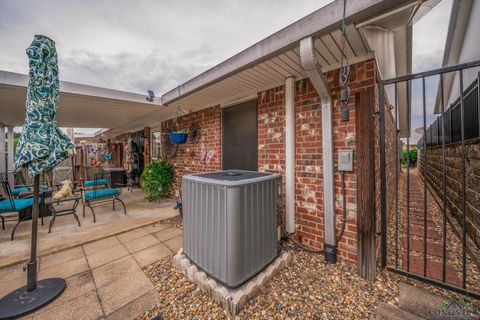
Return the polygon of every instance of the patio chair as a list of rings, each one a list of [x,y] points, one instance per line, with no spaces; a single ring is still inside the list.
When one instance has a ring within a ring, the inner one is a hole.
[[[20,184],[15,184],[14,188],[11,188],[10,191],[12,196],[14,197],[18,197],[21,192],[24,191],[30,191],[29,187],[24,183],[24,179],[21,179],[22,183]],[[8,179],[9,172],[2,172],[4,173],[0,173],[0,179],[3,180],[7,181]],[[18,173],[14,174],[18,177]],[[15,179],[13,180],[17,180],[19,179]]]
[[[18,220],[17,224],[13,228],[11,236],[11,240],[13,240],[16,230],[19,224],[23,221],[27,220],[31,218],[31,211],[33,203],[33,197],[25,198],[15,198],[12,194],[8,181],[4,179],[0,178],[0,192],[1,196],[0,205],[0,215],[2,222],[2,229],[5,229],[5,218],[3,215],[7,213],[13,213],[18,212]]]
[[[115,202],[117,201],[121,203],[124,210],[124,214],[127,214],[126,207],[124,203],[120,198],[121,190],[119,187],[124,185],[118,185],[112,186],[111,183],[110,173],[102,172],[94,175],[94,181],[91,185],[92,189],[88,191],[85,190],[83,193],[83,217],[85,217],[85,208],[88,207],[91,209],[93,216],[94,223],[96,222],[96,218],[95,214],[94,207],[100,206],[112,203],[113,209],[115,211]],[[106,185],[104,184],[106,181]]]
[[[10,188],[11,195],[15,198],[33,197],[33,192],[30,187],[27,183],[24,176],[23,175],[22,171],[21,171],[13,173],[15,177],[14,180],[14,188]],[[40,185],[40,190],[45,190],[49,188],[48,184],[45,182]],[[8,173],[4,173],[0,174],[0,179],[4,180],[8,180]]]

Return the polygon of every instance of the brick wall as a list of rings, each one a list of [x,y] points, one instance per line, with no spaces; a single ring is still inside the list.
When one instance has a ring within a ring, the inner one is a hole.
[[[180,117],[176,120],[172,119],[162,123],[161,131],[166,133],[169,128],[176,128],[177,130],[188,129],[195,123],[200,127],[200,136],[198,141],[194,142],[190,139],[184,144],[179,144],[175,156],[169,160],[174,166],[175,171],[174,180],[174,190],[179,191],[181,187],[181,179],[183,175],[194,173],[214,171],[221,169],[221,109],[218,105]],[[207,152],[213,150],[215,155],[208,165],[205,160],[200,159],[202,144],[204,145]],[[161,139],[169,139],[166,135]]]
[[[480,249],[480,139],[474,139],[465,142],[466,167],[466,227],[467,233]],[[461,227],[463,215],[462,213],[461,156],[461,143],[455,143],[446,146],[446,175],[447,205],[448,211],[456,220]],[[442,146],[427,148],[428,169],[427,172],[427,177],[430,188],[436,193],[439,199],[443,199],[443,181]],[[421,172],[423,177],[425,167],[424,152],[419,149],[418,160],[418,167]]]
[[[295,221],[298,227],[296,234],[297,239],[307,245],[322,249],[324,238],[323,191],[321,109],[320,100],[310,80],[305,79],[296,82],[295,107],[296,147],[296,160]],[[258,94],[259,170],[278,173],[284,178],[285,168],[285,128],[284,85]],[[339,70],[331,71],[326,74],[334,100],[333,113],[334,155],[335,167],[337,164],[338,150],[344,148],[355,149],[356,144],[355,129],[355,93],[362,88],[375,85],[375,67],[374,60],[353,64],[349,85],[351,89],[351,97],[349,105],[350,113],[350,121],[346,123],[341,121],[339,94],[340,90],[338,83]],[[347,223],[346,230],[338,248],[340,257],[353,262],[357,260],[356,207],[356,173],[354,164],[354,172],[345,174],[347,202]],[[342,210],[341,183],[341,178],[339,173],[335,171],[335,202],[337,221],[341,221]],[[285,218],[285,200],[281,216],[283,222]],[[340,223],[336,231],[339,232]]]
[[[149,164],[151,161],[151,147],[150,143],[151,137],[151,130],[149,127],[145,127],[144,130],[144,138],[145,136],[144,143],[144,164],[145,166]]]
[[[128,145],[128,142],[131,136],[130,132],[119,135],[113,138],[113,141],[119,144],[121,144],[123,150],[122,155],[121,163],[123,164],[123,168],[128,171],[128,162],[130,158],[130,153]]]
[[[257,107],[258,111],[258,170],[262,172],[268,172],[280,174],[282,177],[282,184],[283,200],[280,215],[280,221],[284,226],[285,220],[285,130],[285,115],[284,86],[274,88],[258,93]]]
[[[321,108],[320,100],[310,80],[304,79],[296,82],[295,104],[296,158],[295,220],[298,227],[295,237],[304,244],[317,248],[322,248],[324,239],[323,190]],[[280,86],[258,93],[258,163],[259,171],[281,173],[284,182],[285,166],[285,107],[284,86]],[[221,107],[215,107],[179,118],[179,128],[187,127],[196,120],[202,131],[202,138],[209,148],[216,150],[217,154],[212,164],[208,166],[198,160],[201,141],[198,145],[189,144],[180,145],[177,154],[172,160],[176,168],[175,181],[176,188],[178,188],[181,176],[188,173],[217,170],[221,169]],[[355,108],[355,93],[361,89],[375,85],[376,70],[374,59],[353,65],[349,83],[351,94],[349,103],[350,121],[346,123],[341,121],[339,94],[340,88],[338,84],[339,70],[330,71],[326,75],[333,97],[334,164],[336,169],[339,149],[346,148],[356,149]],[[357,207],[356,190],[356,167],[354,161],[354,172],[345,174],[347,201],[347,223],[346,230],[338,248],[339,257],[352,262],[357,261],[357,230],[356,211]],[[335,203],[337,218],[337,234],[339,231],[342,212],[341,177],[335,168]],[[162,124],[162,132],[175,123],[173,119]],[[285,220],[285,196],[280,221]],[[194,153],[193,159],[189,155],[193,149]]]

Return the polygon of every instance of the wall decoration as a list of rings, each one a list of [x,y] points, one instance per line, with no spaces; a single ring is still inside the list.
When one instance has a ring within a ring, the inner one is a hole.
[[[86,147],[87,153],[89,157],[95,157],[98,151],[101,150],[101,147],[95,144],[87,144]]]
[[[107,161],[112,160],[113,155],[112,154],[111,152],[109,152],[101,154],[101,158],[103,161]]]
[[[213,150],[211,150],[207,153],[206,158],[206,164],[210,164],[210,163],[213,159],[215,155],[215,151]]]
[[[200,159],[201,161],[205,160],[207,153],[206,148],[203,142],[201,145]]]

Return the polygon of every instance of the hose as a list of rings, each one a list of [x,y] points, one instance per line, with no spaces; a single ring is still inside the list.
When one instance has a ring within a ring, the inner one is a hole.
[[[296,246],[301,249],[305,251],[316,253],[322,253],[325,251],[322,249],[316,249],[308,247],[302,244],[297,241],[287,232],[283,226],[281,228],[283,234]]]
[[[345,171],[341,171],[341,176],[342,194],[342,198],[343,202],[342,207],[343,207],[342,220],[342,224],[339,235],[337,237],[336,242],[336,246],[343,236],[345,230],[346,224],[346,195],[345,176]]]

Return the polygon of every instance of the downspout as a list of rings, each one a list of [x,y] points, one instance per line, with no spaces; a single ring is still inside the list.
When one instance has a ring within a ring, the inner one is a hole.
[[[326,263],[336,263],[336,246],[335,223],[334,192],[334,172],[333,149],[332,99],[328,84],[325,78],[320,66],[315,57],[314,41],[312,37],[308,37],[301,40],[300,45],[300,56],[302,65],[318,94],[321,102],[322,118],[322,140],[323,150],[322,154],[323,168],[323,182],[324,204],[324,245],[325,259]]]
[[[295,90],[295,80],[292,76],[286,79],[285,86],[285,136],[285,185],[286,207],[286,231],[291,234],[295,232],[295,221],[294,217],[295,213],[295,112],[294,108]]]

